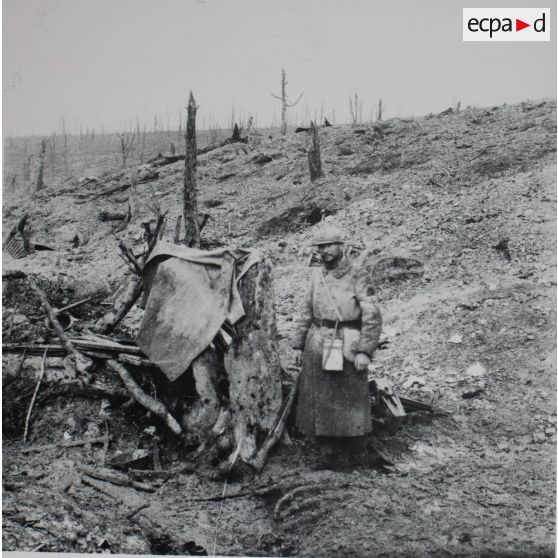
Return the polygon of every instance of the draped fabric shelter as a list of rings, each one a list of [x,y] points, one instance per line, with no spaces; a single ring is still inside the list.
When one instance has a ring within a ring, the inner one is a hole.
[[[238,290],[238,282],[246,271],[261,259],[259,253],[241,249],[222,249],[210,251],[203,251],[160,241],[152,252],[144,268],[144,281],[145,289],[144,302],[145,310],[135,342],[153,363],[157,365],[172,382],[185,372],[192,362],[211,342],[225,321],[234,324],[244,316],[244,310]]]

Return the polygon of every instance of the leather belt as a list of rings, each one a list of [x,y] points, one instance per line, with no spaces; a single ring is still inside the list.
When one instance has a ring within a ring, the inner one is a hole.
[[[337,327],[347,327],[356,329],[360,329],[362,326],[361,320],[353,320],[336,322],[335,320],[313,318],[312,323],[319,327],[323,327],[330,328],[334,329],[337,324]]]

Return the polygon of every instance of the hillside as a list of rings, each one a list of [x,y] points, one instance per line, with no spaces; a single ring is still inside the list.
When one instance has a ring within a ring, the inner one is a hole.
[[[307,176],[307,133],[260,137],[255,148],[235,143],[199,156],[199,205],[210,217],[201,237],[208,248],[226,245],[262,248],[275,263],[275,289],[282,362],[290,363],[289,339],[309,276],[310,240],[323,217],[344,228],[355,253],[368,246],[380,255],[407,254],[425,263],[424,277],[381,286],[378,297],[384,318],[383,349],[376,354],[370,374],[388,380],[398,394],[433,403],[450,412],[449,416],[416,415],[397,427],[375,431],[372,444],[394,463],[392,475],[384,475],[373,469],[342,473],[313,471],[308,449],[300,439],[276,452],[259,481],[318,484],[318,494],[299,494],[274,518],[274,501],[255,497],[187,504],[189,499],[220,494],[223,486],[186,473],[167,480],[150,498],[149,519],[186,534],[210,552],[217,532],[217,553],[231,555],[396,556],[476,556],[493,554],[554,555],[556,404],[555,292],[556,288],[556,101],[549,100],[488,108],[475,108],[412,119],[394,119],[360,127],[338,126],[319,129],[325,178],[311,185]],[[99,182],[67,181],[53,173],[33,204],[18,192],[4,191],[4,236],[26,210],[32,215],[35,241],[56,249],[17,260],[4,253],[4,271],[22,269],[62,283],[69,278],[96,285],[106,280],[114,291],[128,271],[119,254],[111,223],[98,220],[100,211],[134,211],[132,223],[119,235],[134,244],[141,240],[141,222],[155,218],[149,206],[156,204],[169,213],[166,238],[170,240],[180,211],[183,161],[161,166],[157,180],[88,201],[99,190],[103,172],[116,172],[107,164],[91,163]],[[68,551],[94,551],[105,538],[112,551],[125,553],[166,552],[120,513],[117,505],[82,484],[76,488],[83,514],[76,514],[59,491],[83,453],[28,458],[20,453],[21,442],[8,438],[4,444],[4,477],[28,469],[28,487],[4,491],[4,549]],[[48,517],[34,523],[44,530],[30,530],[23,519],[36,512],[38,500],[52,497],[64,510],[61,526],[54,527]],[[22,155],[7,146],[4,176],[17,171]],[[6,287],[3,292],[4,312],[17,311],[18,293]],[[55,422],[45,419],[37,425],[30,441],[50,436]],[[137,308],[126,318],[120,333],[132,334],[141,314]],[[18,359],[3,355],[3,379],[12,375]],[[26,327],[10,331],[13,341],[26,341]],[[75,234],[89,242],[73,248]],[[28,359],[26,366],[38,368],[40,359]],[[239,482],[230,482],[227,491],[241,490]],[[86,513],[96,510],[96,521]]]

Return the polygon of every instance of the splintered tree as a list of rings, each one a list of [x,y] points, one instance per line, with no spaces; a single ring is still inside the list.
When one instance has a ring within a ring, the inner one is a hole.
[[[180,143],[182,140],[182,115],[179,111],[178,115],[179,117],[179,125],[177,135],[177,143],[180,150]]]
[[[49,140],[50,151],[49,149],[49,165],[53,172],[56,168],[56,132],[55,134],[54,132]]]
[[[65,120],[63,117],[62,122],[63,145],[63,158],[65,178],[69,176],[68,157],[68,134],[66,129]]]
[[[280,96],[272,94],[273,97],[282,101],[281,126],[281,134],[286,136],[287,128],[287,109],[295,106],[299,102],[303,95],[302,92],[295,102],[289,103],[286,88],[287,83],[284,67],[281,70],[282,79],[281,80],[281,94]]]
[[[356,90],[353,94],[353,96],[348,98],[348,104],[349,112],[351,117],[352,125],[357,125],[362,119],[362,102],[359,98]]]
[[[48,142],[48,139],[41,139],[41,149],[39,159],[39,165],[36,184],[35,192],[42,190],[44,187],[44,183],[43,179],[44,171],[46,150]]]
[[[128,158],[133,146],[136,135],[134,131],[131,136],[128,134],[123,133],[119,133],[118,136],[120,140],[120,144],[122,160],[122,165],[124,168],[126,167]]]
[[[183,194],[183,215],[185,234],[185,242],[191,247],[200,247],[200,232],[198,218],[197,187],[197,154],[196,127],[195,123],[197,107],[191,90],[189,97],[185,139],[186,143]]]
[[[250,116],[248,120],[246,131],[246,136],[248,144],[252,147],[253,145],[253,128],[252,130],[253,123],[253,116]]]
[[[379,99],[377,113],[377,121],[382,121],[383,115],[383,104],[382,99]]]
[[[311,183],[324,176],[322,168],[318,130],[313,121],[311,123],[312,139],[312,143],[308,150],[308,158],[310,177]]]

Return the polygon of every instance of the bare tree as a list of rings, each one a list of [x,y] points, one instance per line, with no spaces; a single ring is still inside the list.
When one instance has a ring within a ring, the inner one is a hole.
[[[231,130],[233,130],[235,125],[235,106],[233,101],[231,109],[231,113],[230,126]]]
[[[286,88],[287,83],[286,76],[284,68],[281,68],[281,94],[280,96],[272,94],[273,97],[282,101],[281,126],[281,134],[286,136],[287,128],[287,109],[295,106],[299,102],[303,95],[302,92],[295,102],[289,103]]]
[[[308,159],[311,183],[324,176],[322,168],[318,130],[314,122],[311,122],[312,140],[312,144],[308,151]]]
[[[49,163],[51,170],[51,172],[54,172],[56,167],[56,133],[53,133],[50,139],[49,144]]]
[[[67,178],[69,174],[68,161],[68,135],[65,122],[65,118],[62,118],[62,123],[63,145],[63,161],[64,165],[65,177]]]
[[[195,122],[197,107],[191,90],[189,97],[185,139],[186,143],[184,176],[183,195],[183,215],[185,235],[185,242],[192,247],[200,247],[200,232],[198,218],[197,187],[197,153],[196,130]]]
[[[378,103],[377,116],[377,121],[382,121],[383,115],[383,103],[381,98],[380,98]]]
[[[357,92],[355,91],[352,96],[348,97],[348,103],[349,111],[353,125],[357,125],[362,118],[362,102],[359,98]]]
[[[145,146],[145,139],[142,135],[140,127],[139,115],[136,115],[136,130],[135,132],[138,139],[138,144],[140,140],[141,137],[142,142],[141,149],[139,155],[140,160],[140,164],[144,164]],[[144,126],[144,132],[145,130],[145,124]]]
[[[183,133],[182,128],[182,115],[179,111],[178,117],[179,115],[179,124],[177,138],[177,143],[180,151],[180,144],[182,140]]]
[[[131,136],[127,133],[119,133],[117,134],[120,140],[120,144],[122,161],[122,166],[125,168],[127,165],[127,161],[134,143],[135,138],[137,133],[133,132]]]
[[[144,160],[146,145],[146,124],[144,124],[141,136],[141,149],[140,158],[142,165],[144,161]]]
[[[253,116],[250,116],[248,120],[248,121],[246,129],[246,135],[248,143],[252,148],[253,146],[253,132],[252,128],[253,124]]]
[[[218,129],[218,124],[210,118],[209,125],[208,145],[211,145],[217,143],[219,134],[218,135],[219,127]]]
[[[136,115],[136,136],[138,137],[138,141],[140,137],[140,126],[139,115]]]
[[[34,157],[32,153],[28,155],[24,161],[23,176],[23,178],[26,183],[30,183],[31,181],[32,171],[34,167]]]
[[[24,138],[23,155],[23,162],[22,175],[22,179],[24,183],[28,181],[29,172],[28,167],[28,141],[27,137]]]
[[[35,191],[39,191],[44,188],[44,184],[43,180],[45,163],[45,159],[46,149],[49,142],[45,137],[41,141],[41,148],[39,158],[39,167],[38,171]]]
[[[308,106],[308,102],[306,102],[304,108],[304,115],[303,122],[306,123],[310,121],[311,121],[309,105]]]

